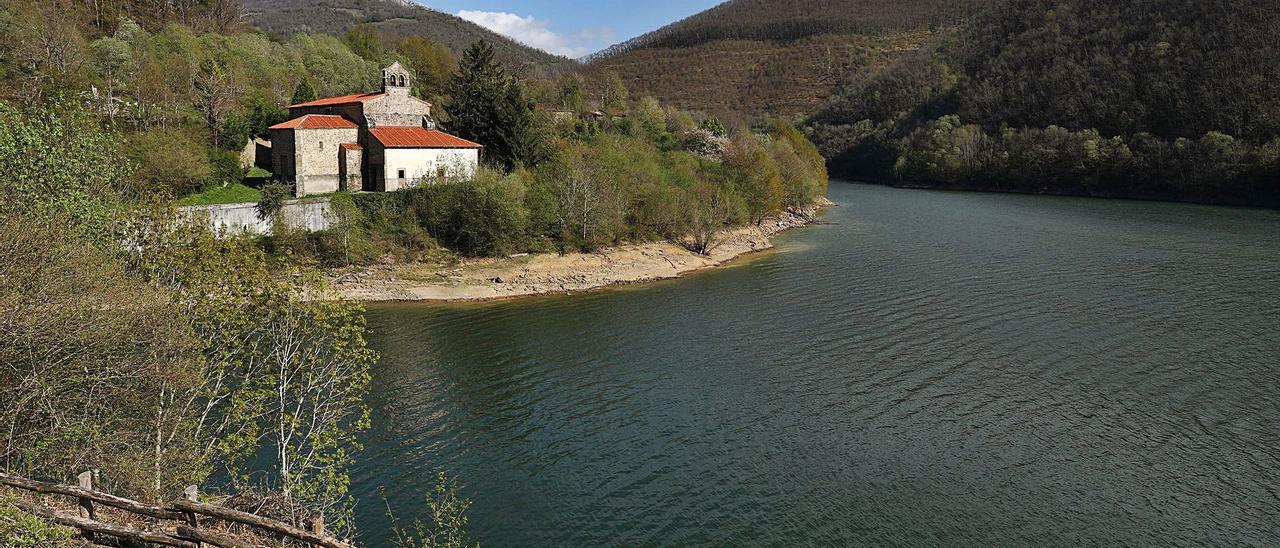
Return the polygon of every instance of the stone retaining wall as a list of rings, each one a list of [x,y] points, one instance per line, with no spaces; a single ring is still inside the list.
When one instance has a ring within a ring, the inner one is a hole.
[[[249,233],[259,235],[268,235],[273,228],[271,219],[263,220],[258,217],[255,203],[237,203],[216,205],[179,207],[180,214],[193,221],[206,222],[214,231],[225,231],[229,233]],[[329,226],[330,204],[328,199],[310,199],[287,201],[281,211],[282,217],[290,226],[305,229],[310,232],[326,230]]]

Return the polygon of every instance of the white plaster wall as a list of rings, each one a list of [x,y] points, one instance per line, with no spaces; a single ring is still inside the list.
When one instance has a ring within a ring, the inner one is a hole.
[[[478,149],[422,149],[386,148],[384,154],[384,172],[386,179],[386,191],[392,191],[417,184],[419,180],[425,177],[429,181],[434,181],[438,174],[437,167],[444,166],[449,177],[469,177],[475,174],[478,167]],[[399,170],[405,170],[405,184],[402,188],[398,174]]]

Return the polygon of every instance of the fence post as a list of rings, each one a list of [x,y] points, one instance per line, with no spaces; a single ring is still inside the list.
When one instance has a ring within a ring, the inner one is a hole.
[[[198,497],[198,487],[195,485],[190,485],[184,489],[183,496],[186,500],[196,502]],[[189,525],[194,529],[198,529],[199,526],[197,514],[193,512],[186,512],[186,518]],[[195,542],[196,548],[202,548],[206,545],[198,540]]]
[[[88,498],[78,497],[79,514],[81,518],[90,519],[96,519],[96,512],[92,501]],[[93,477],[94,475],[92,470],[87,470],[77,475],[77,482],[79,487],[86,490],[93,490]],[[83,531],[83,535],[87,541],[94,541],[94,533],[87,531]]]
[[[321,536],[325,535],[324,515],[322,511],[313,515],[309,527],[310,532]]]

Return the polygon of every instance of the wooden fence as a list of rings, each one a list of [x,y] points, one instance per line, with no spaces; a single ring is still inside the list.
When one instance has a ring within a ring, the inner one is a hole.
[[[199,520],[200,516],[248,526],[314,546],[329,548],[354,548],[350,545],[325,534],[322,517],[314,520],[308,531],[286,523],[256,515],[198,501],[196,486],[188,487],[181,498],[163,506],[153,506],[94,490],[92,472],[84,472],[77,477],[79,485],[73,486],[37,481],[0,472],[0,485],[38,493],[62,495],[76,499],[79,505],[79,515],[65,513],[31,501],[20,499],[14,503],[22,511],[62,525],[78,529],[91,542],[97,534],[131,540],[185,548],[202,548],[210,546],[225,548],[247,548],[251,546],[220,533],[200,528]],[[95,505],[102,505],[162,521],[176,521],[175,527],[153,530],[133,526],[107,523],[98,520]]]

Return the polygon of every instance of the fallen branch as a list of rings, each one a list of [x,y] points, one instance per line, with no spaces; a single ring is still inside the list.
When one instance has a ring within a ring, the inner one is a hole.
[[[252,545],[242,543],[230,537],[223,535],[183,525],[178,527],[176,531],[178,536],[222,548],[252,548]]]
[[[56,494],[85,499],[138,514],[166,520],[181,519],[180,513],[154,506],[147,505],[128,499],[84,488],[38,481],[14,476],[0,471],[0,483],[15,488],[47,494]]]
[[[330,537],[320,535],[274,520],[248,513],[213,505],[185,499],[178,499],[171,504],[174,508],[224,520],[253,526],[326,548],[352,548],[350,545]]]

